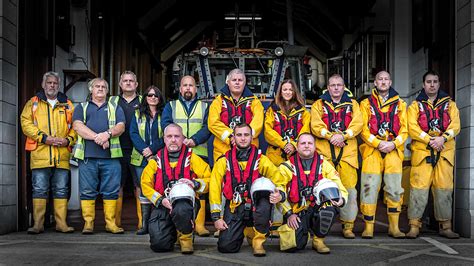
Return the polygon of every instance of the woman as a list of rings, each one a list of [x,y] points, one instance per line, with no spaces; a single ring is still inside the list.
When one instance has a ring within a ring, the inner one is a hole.
[[[296,138],[302,133],[310,133],[310,113],[306,110],[304,100],[299,93],[295,82],[290,79],[286,79],[281,84],[278,89],[273,102],[266,112],[264,136],[269,145],[265,155],[277,166],[288,159],[287,158],[296,151]]]
[[[134,119],[132,119],[130,127],[130,137],[133,143],[134,147],[131,158],[131,164],[135,166],[136,175],[138,180],[134,180],[134,184],[139,195],[142,217],[142,228],[137,231],[137,235],[141,235],[148,234],[148,221],[151,211],[151,203],[141,192],[140,185],[142,172],[148,161],[148,159],[164,146],[162,135],[162,130],[160,125],[161,115],[164,105],[163,97],[160,90],[155,86],[151,84],[145,91],[139,107],[136,111]]]

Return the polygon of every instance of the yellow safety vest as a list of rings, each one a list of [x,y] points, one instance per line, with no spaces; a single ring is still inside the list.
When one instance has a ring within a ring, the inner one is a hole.
[[[120,141],[118,136],[113,137],[109,140],[110,146],[110,150],[111,158],[119,158],[123,156],[120,144]],[[109,100],[107,104],[108,106],[108,119],[109,129],[113,128],[116,124],[116,109],[117,105],[112,101]],[[84,150],[85,146],[84,139],[78,134],[78,139],[74,149],[74,157],[81,160],[84,160]],[[83,110],[83,119],[84,125],[86,122],[86,113],[89,102],[84,102],[86,103],[81,103]]]
[[[207,108],[207,104],[199,100],[198,100],[189,114],[187,113],[186,109],[183,105],[179,100],[175,100],[170,102],[172,110],[172,118],[174,122],[182,127],[183,131],[183,135],[187,138],[189,138],[198,132],[202,128],[205,112]],[[194,153],[201,156],[208,157],[208,153],[207,144],[203,143],[194,147],[193,150]]]
[[[145,115],[139,117],[139,110],[136,110],[135,115],[138,126],[139,134],[142,139],[145,140],[146,120],[146,119]],[[143,159],[143,157],[140,152],[138,152],[134,147],[131,155],[131,159],[130,163],[135,166],[141,166]],[[162,133],[160,124],[161,120],[161,116],[159,114],[157,118],[158,130],[158,137],[160,138],[162,137]],[[152,137],[150,134],[150,138]]]

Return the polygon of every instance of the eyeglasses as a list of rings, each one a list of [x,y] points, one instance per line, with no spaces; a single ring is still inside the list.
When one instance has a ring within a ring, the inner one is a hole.
[[[159,98],[159,95],[157,94],[146,94],[148,95],[146,96],[151,98],[152,97]]]

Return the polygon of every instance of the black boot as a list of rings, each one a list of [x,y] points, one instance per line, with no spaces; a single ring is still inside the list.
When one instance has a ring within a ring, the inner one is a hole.
[[[144,235],[148,234],[148,225],[151,212],[151,204],[141,204],[142,220],[142,228],[138,230],[137,230],[136,234],[139,235]]]

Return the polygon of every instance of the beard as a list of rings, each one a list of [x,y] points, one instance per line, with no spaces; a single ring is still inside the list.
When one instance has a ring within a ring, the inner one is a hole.
[[[185,92],[183,96],[183,98],[187,101],[189,101],[193,99],[193,94],[190,92]]]
[[[251,144],[251,141],[250,143],[242,145],[240,143],[236,143],[237,148],[241,150],[243,150],[249,148]]]

